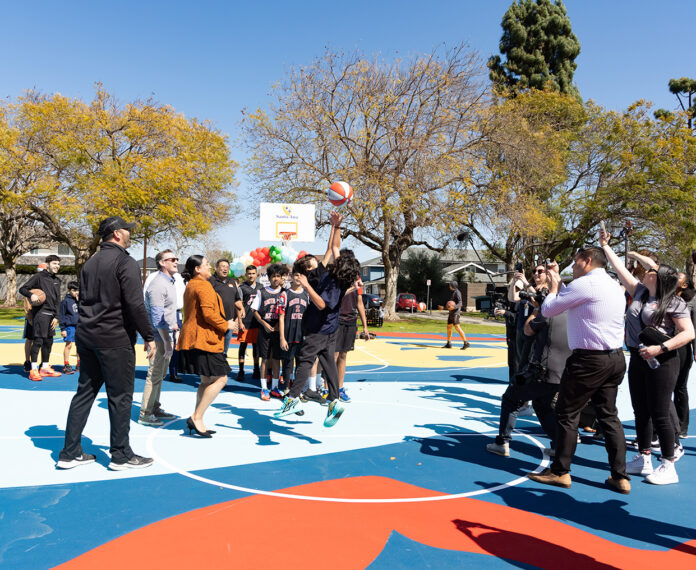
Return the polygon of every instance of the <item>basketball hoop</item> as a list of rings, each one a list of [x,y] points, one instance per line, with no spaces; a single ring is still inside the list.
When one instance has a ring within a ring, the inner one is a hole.
[[[290,231],[286,231],[288,232],[278,232],[282,239],[282,244],[285,245],[297,236],[296,232]]]

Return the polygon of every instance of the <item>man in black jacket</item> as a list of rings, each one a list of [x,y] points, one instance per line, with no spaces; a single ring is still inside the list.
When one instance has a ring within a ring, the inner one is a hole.
[[[32,276],[19,290],[20,294],[29,299],[32,304],[31,319],[33,331],[33,342],[30,354],[31,369],[29,373],[29,379],[33,381],[41,381],[43,377],[57,377],[62,375],[50,367],[49,362],[55,329],[58,322],[57,318],[60,302],[60,291],[61,285],[57,275],[60,268],[60,258],[56,255],[48,255],[46,259],[47,267],[45,271],[41,271]],[[37,305],[38,297],[30,292],[38,288],[45,293],[46,299],[42,304]],[[41,352],[42,364],[39,370],[38,358]]]
[[[131,407],[134,387],[135,353],[134,348],[137,332],[143,337],[148,358],[154,355],[155,347],[153,330],[145,308],[138,265],[126,251],[130,244],[130,229],[135,226],[116,216],[102,220],[99,228],[102,244],[99,252],[87,261],[82,270],[79,305],[80,325],[77,329],[76,338],[77,351],[80,359],[80,374],[77,391],[72,400],[68,416],[64,447],[60,454],[57,467],[67,469],[95,461],[95,455],[82,453],[81,436],[93,403],[102,385],[106,384],[111,431],[110,449],[111,461],[108,466],[112,471],[148,467],[153,459],[137,456],[129,446],[129,434]]]

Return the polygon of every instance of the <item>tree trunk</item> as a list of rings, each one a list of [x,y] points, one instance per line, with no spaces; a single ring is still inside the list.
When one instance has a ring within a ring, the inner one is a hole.
[[[15,307],[17,302],[16,300],[17,288],[17,276],[14,262],[9,263],[5,258],[5,273],[7,282],[6,287],[6,294],[5,301],[3,306],[8,307]]]
[[[396,251],[393,247],[388,250],[381,253],[385,271],[385,320],[392,321],[400,320],[396,312],[397,281],[399,273],[401,258],[401,251]]]

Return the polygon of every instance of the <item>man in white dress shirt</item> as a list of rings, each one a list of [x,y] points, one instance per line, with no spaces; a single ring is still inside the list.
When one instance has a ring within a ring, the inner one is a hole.
[[[607,259],[601,248],[591,247],[579,250],[574,258],[573,273],[574,280],[566,287],[562,285],[557,264],[550,264],[548,274],[550,291],[542,306],[542,316],[549,318],[568,311],[568,342],[573,354],[568,358],[562,377],[556,410],[557,418],[557,434],[554,460],[550,468],[538,474],[529,473],[528,478],[538,482],[567,488],[571,486],[570,467],[577,443],[577,435],[580,413],[589,399],[595,405],[598,420],[605,435],[605,445],[612,474],[606,481],[607,486],[614,491],[626,494],[630,492],[630,483],[626,474],[625,453],[625,435],[617,413],[616,400],[618,389],[625,375],[626,364],[623,352],[625,296],[622,289],[606,272]]]

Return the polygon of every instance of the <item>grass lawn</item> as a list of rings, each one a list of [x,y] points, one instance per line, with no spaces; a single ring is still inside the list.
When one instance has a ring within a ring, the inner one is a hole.
[[[442,320],[435,320],[430,318],[399,314],[401,320],[392,322],[384,321],[383,327],[375,327],[372,329],[378,336],[380,331],[387,332],[409,332],[432,333],[446,333],[446,321]],[[465,333],[474,334],[505,334],[505,327],[498,324],[476,324],[462,323],[462,327]],[[482,315],[478,313],[465,313],[464,316],[481,317]]]
[[[15,308],[0,307],[0,325],[11,325],[24,326],[24,312],[23,307],[19,306]]]
[[[389,332],[407,332],[446,333],[446,321],[430,319],[425,317],[400,314],[400,320],[395,322],[385,322],[381,328],[374,327],[374,332],[378,335],[380,331]],[[0,307],[0,325],[6,325],[23,326],[24,311],[22,307],[12,308]],[[505,329],[499,324],[476,324],[462,323],[463,330],[467,333],[490,334],[505,334]],[[481,313],[465,313],[464,316],[483,317]]]

